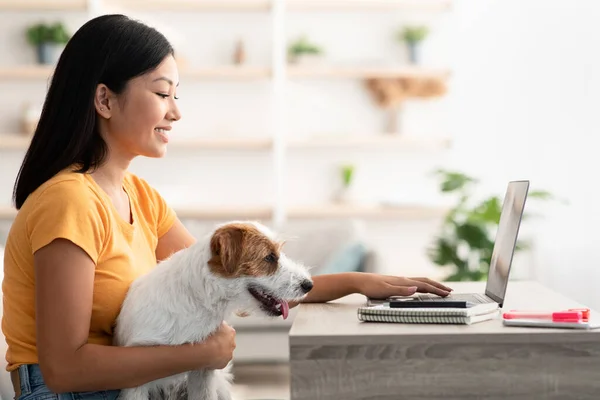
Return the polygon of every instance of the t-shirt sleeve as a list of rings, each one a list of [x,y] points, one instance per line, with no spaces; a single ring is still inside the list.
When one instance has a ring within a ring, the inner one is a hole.
[[[157,238],[160,238],[170,230],[177,218],[176,214],[172,207],[168,205],[166,201],[156,189],[143,179],[138,177],[133,177],[141,187],[140,190],[145,198],[139,199],[140,205],[144,208],[150,208],[155,222]]]
[[[29,214],[27,218],[27,229],[33,253],[57,239],[67,239],[85,251],[96,265],[104,246],[108,229],[106,211],[99,199],[94,196],[84,184],[78,181],[62,181],[47,188],[40,195]]]

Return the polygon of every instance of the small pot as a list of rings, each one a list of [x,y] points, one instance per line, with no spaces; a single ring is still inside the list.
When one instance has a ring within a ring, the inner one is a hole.
[[[37,60],[39,64],[46,65],[54,65],[57,63],[61,53],[64,48],[64,45],[51,42],[45,42],[37,45]]]
[[[408,43],[407,48],[408,46],[408,51],[409,59],[410,63],[415,65],[420,64],[421,60],[421,47],[419,43]]]
[[[295,55],[290,58],[290,62],[295,65],[306,66],[314,66],[320,64],[322,61],[322,55],[318,54],[301,54],[299,55]]]

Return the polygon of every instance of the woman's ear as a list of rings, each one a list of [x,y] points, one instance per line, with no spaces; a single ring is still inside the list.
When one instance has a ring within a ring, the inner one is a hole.
[[[111,97],[111,92],[109,88],[104,84],[98,84],[95,92],[94,99],[94,103],[96,111],[100,116],[106,119],[110,119],[112,115],[112,107],[113,103]]]

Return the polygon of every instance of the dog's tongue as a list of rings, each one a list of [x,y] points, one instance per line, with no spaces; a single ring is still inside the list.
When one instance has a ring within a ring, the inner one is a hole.
[[[284,320],[287,319],[289,312],[289,305],[287,301],[283,300],[279,300],[280,309],[282,313],[282,316]]]

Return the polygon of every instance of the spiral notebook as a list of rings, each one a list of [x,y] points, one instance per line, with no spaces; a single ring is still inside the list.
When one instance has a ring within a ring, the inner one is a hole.
[[[482,304],[468,308],[391,308],[386,303],[378,305],[359,307],[357,313],[359,321],[368,322],[380,322],[395,323],[418,324],[460,324],[469,325],[475,323],[493,319],[499,314],[499,307],[497,303],[492,303]]]

